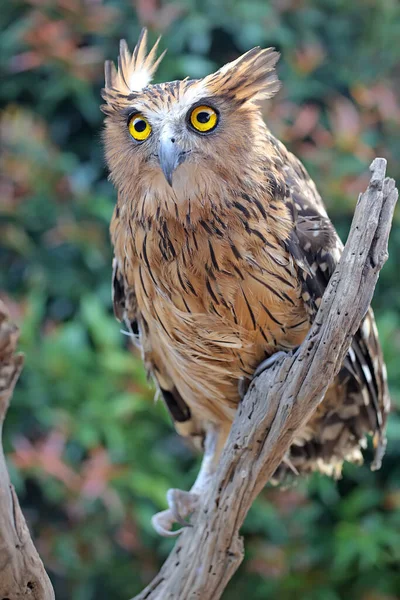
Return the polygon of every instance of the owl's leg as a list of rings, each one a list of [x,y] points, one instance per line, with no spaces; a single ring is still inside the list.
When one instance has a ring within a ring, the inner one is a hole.
[[[209,425],[206,433],[204,454],[200,470],[194,484],[189,492],[184,491],[177,489],[172,489],[168,490],[167,495],[168,509],[154,515],[152,519],[152,523],[155,530],[161,535],[167,537],[173,537],[179,535],[183,529],[172,530],[174,524],[179,523],[182,527],[191,526],[189,522],[185,520],[188,517],[198,508],[212,480],[217,467],[219,458],[229,432],[229,428],[218,427]]]

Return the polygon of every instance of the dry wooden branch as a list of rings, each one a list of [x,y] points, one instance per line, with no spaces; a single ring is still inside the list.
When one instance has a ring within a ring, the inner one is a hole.
[[[0,600],[19,600],[26,598],[37,600],[54,600],[54,594],[53,589],[42,562],[34,546],[14,489],[10,482],[3,451],[0,443]],[[18,338],[18,328],[9,321],[7,311],[4,305],[0,300],[0,436],[2,432],[2,427],[13,391],[23,366],[23,356],[15,353]]]
[[[218,600],[243,559],[243,544],[239,531],[247,513],[257,495],[272,476],[290,446],[297,431],[308,420],[323,398],[329,384],[339,369],[349,348],[352,338],[369,306],[380,271],[387,258],[387,244],[394,209],[398,194],[393,180],[385,179],[386,161],[378,158],[371,164],[372,177],[367,191],[359,198],[349,236],[340,264],[332,277],[325,293],[316,319],[305,341],[294,355],[288,355],[254,381],[240,406],[215,477],[199,511],[193,520],[195,526],[184,530],[158,575],[135,600]]]

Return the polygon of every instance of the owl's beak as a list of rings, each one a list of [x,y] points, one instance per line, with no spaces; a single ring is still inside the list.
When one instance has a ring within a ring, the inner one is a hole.
[[[162,170],[169,185],[172,187],[172,175],[177,167],[184,162],[187,153],[179,147],[174,138],[168,138],[161,141],[159,149],[159,162]]]

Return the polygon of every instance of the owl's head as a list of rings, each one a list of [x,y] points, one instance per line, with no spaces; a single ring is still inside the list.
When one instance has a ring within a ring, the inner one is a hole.
[[[112,62],[108,61],[105,66],[105,87],[102,93],[106,104],[101,108],[106,115],[104,140],[107,160],[113,181],[121,192],[132,192],[132,182],[143,182],[143,188],[177,192],[195,184],[206,187],[209,181],[238,175],[237,169],[246,165],[255,149],[260,128],[265,128],[257,101],[272,97],[280,87],[274,68],[279,56],[273,49],[254,48],[216,72],[198,80],[187,79],[154,85],[150,83],[163,56],[156,58],[158,41],[148,54],[146,49],[147,33],[144,29],[133,52],[129,52],[125,41],[121,41],[117,70]]]

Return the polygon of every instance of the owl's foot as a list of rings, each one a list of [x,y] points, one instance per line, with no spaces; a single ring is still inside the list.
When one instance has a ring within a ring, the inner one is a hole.
[[[201,502],[205,501],[207,497],[209,486],[212,485],[213,479],[221,452],[229,432],[229,428],[222,429],[209,423],[205,431],[204,450],[204,454],[201,467],[195,482],[189,492],[184,491],[177,489],[170,489],[167,493],[167,501],[169,508],[153,516],[152,521],[153,528],[162,536],[167,537],[174,537],[180,534],[184,528],[193,525],[186,519],[191,515],[199,508]],[[176,530],[172,529],[175,524],[180,524],[183,528]]]
[[[199,494],[184,491],[177,489],[169,489],[167,493],[167,501],[169,508],[152,516],[152,524],[157,533],[164,537],[173,537],[177,536],[182,532],[184,527],[191,527],[192,525],[186,520],[196,509],[199,503]],[[173,526],[177,523],[183,526],[179,529],[173,531]]]
[[[238,392],[241,399],[243,399],[247,392],[249,387],[252,380],[258,376],[267,369],[271,368],[274,364],[287,356],[287,353],[283,351],[278,351],[260,363],[256,369],[251,379],[247,377],[240,377],[238,384]]]
[[[247,392],[251,382],[251,378],[250,380],[249,378],[244,376],[239,379],[238,386],[238,391],[240,399],[243,400],[243,399]]]
[[[254,372],[253,379],[258,376],[265,371],[269,369],[278,362],[281,362],[284,358],[288,356],[288,353],[283,351],[278,351],[260,363]]]

